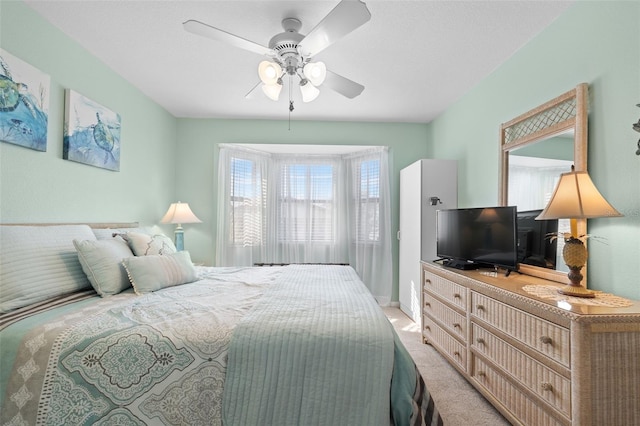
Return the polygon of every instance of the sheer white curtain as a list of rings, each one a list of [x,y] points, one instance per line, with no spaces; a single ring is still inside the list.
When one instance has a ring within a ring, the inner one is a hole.
[[[381,304],[389,304],[391,297],[392,268],[391,259],[391,232],[388,148],[377,147],[349,155],[295,155],[269,154],[233,145],[221,145],[219,158],[217,264],[221,266],[245,266],[260,262],[269,263],[350,263]]]
[[[568,165],[549,166],[545,167],[522,165],[509,165],[509,191],[508,196],[509,204],[517,206],[519,211],[523,211],[543,209],[550,199],[556,186],[561,174],[570,170],[571,161]]]
[[[269,210],[271,219],[267,232],[269,249],[267,253],[268,262],[297,263],[348,263],[348,254],[345,235],[346,224],[344,220],[344,185],[340,185],[344,180],[343,162],[341,156],[289,155],[272,155],[270,163],[270,181],[275,183],[270,194],[271,201]]]
[[[387,147],[377,147],[364,152],[359,152],[346,157],[347,181],[348,199],[347,208],[350,233],[349,254],[350,262],[361,278],[367,285],[379,304],[387,305],[391,302],[392,279],[391,224],[391,205],[389,164]]]
[[[266,254],[267,186],[269,156],[265,153],[244,148],[221,144],[219,156],[218,181],[218,207],[216,257],[216,265],[250,266],[255,262],[263,262]]]

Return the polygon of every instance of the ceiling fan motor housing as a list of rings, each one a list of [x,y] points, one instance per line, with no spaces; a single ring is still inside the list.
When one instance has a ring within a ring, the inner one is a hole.
[[[269,48],[275,51],[277,55],[275,59],[286,71],[290,75],[295,75],[300,68],[304,65],[305,61],[298,51],[298,43],[303,40],[304,36],[298,32],[301,27],[301,22],[295,18],[286,18],[282,20],[282,25],[285,31],[272,37],[269,43]]]

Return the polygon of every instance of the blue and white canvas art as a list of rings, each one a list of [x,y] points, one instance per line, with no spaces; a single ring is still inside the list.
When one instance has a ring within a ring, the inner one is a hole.
[[[12,55],[7,51],[0,49],[0,141],[18,145],[40,151],[46,151],[47,139],[50,77],[31,65]]]
[[[63,158],[69,160],[119,172],[120,160],[120,148],[121,120],[120,115],[72,90],[67,89],[65,95],[64,151],[63,149]]]

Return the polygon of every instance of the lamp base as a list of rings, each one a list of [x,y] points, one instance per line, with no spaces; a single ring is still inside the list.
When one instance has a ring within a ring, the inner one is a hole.
[[[174,241],[177,251],[183,251],[184,249],[184,234],[183,229],[179,224],[174,232]]]
[[[557,290],[559,294],[570,296],[586,298],[595,298],[595,293],[584,288],[583,286],[579,285],[568,284],[564,287]]]
[[[565,245],[563,251],[563,257],[569,269],[567,276],[571,283],[558,290],[558,293],[570,296],[586,298],[594,298],[595,294],[581,285],[583,277],[581,270],[587,259],[588,255],[585,245],[581,240],[572,236],[565,240]]]

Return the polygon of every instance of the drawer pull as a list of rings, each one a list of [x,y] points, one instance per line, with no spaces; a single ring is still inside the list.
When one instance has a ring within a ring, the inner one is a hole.
[[[453,296],[455,297],[453,298],[460,299],[461,297],[462,296],[458,293],[455,293]]]
[[[476,342],[481,345],[484,345],[485,344],[485,340],[482,338],[477,338]]]
[[[460,357],[460,353],[457,351],[455,351],[454,354],[454,356],[459,357]]]
[[[431,306],[430,302],[425,302],[425,306],[427,307],[431,307]]]
[[[430,331],[431,331],[430,325],[429,327],[428,325],[424,327],[425,330]]]
[[[552,384],[547,382],[543,382],[541,385],[542,390],[545,391],[552,391],[553,389],[553,388]]]
[[[479,371],[481,372],[478,372],[477,376],[478,374],[478,376],[483,378],[487,376],[486,375],[483,371]]]
[[[453,326],[455,328],[461,328],[461,325],[458,323],[454,323]]]
[[[426,285],[427,284],[431,284],[431,280],[427,278],[425,280]]]
[[[477,306],[476,304],[476,309],[479,311],[484,311],[485,309],[485,307],[483,305],[479,304]]]
[[[547,336],[541,336],[539,340],[540,340],[541,343],[546,344],[552,344],[553,341],[551,337]]]

